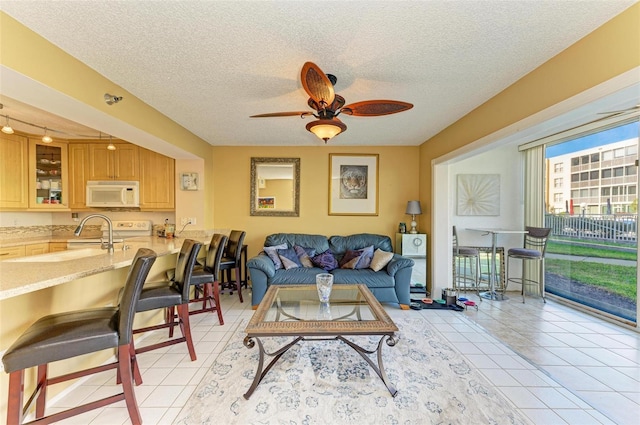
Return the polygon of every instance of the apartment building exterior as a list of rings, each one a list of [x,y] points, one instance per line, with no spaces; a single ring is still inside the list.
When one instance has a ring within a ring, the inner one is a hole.
[[[551,157],[546,159],[547,181],[546,200],[547,212],[557,214],[564,213],[586,215],[606,215],[626,213],[637,213],[638,157],[638,137]]]

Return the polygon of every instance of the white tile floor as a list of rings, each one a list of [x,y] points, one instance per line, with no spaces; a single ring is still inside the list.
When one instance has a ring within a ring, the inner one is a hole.
[[[477,311],[472,309],[461,312],[441,310],[403,311],[392,305],[385,306],[391,317],[424,316],[432,326],[446,338],[526,416],[535,424],[637,424],[640,417],[640,334],[579,312],[552,301],[543,304],[540,299],[530,299],[523,305],[515,293],[508,301],[482,301]],[[214,313],[191,316],[198,361],[190,362],[184,344],[139,355],[139,361],[144,382],[135,391],[145,425],[172,423],[209,366],[234,332],[242,318],[251,318],[250,302],[239,303],[237,295],[223,295],[224,326],[219,326]],[[116,391],[113,373],[103,373],[88,380],[55,402],[51,412]],[[129,420],[123,402],[60,422],[64,424],[128,424]],[[165,338],[163,332],[149,338]],[[245,293],[245,301],[251,296]]]

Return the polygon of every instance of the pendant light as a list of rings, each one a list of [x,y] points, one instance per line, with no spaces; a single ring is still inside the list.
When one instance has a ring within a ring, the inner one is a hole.
[[[9,118],[7,114],[6,117],[6,124],[2,127],[1,131],[6,134],[12,134],[15,132],[9,124]]]
[[[112,143],[112,136],[109,137],[110,142],[108,146],[107,147],[108,150],[112,150],[112,151],[116,150],[116,146]]]
[[[54,140],[47,134],[47,129],[48,128],[44,127],[44,134],[42,138],[42,142],[46,143],[50,143]]]

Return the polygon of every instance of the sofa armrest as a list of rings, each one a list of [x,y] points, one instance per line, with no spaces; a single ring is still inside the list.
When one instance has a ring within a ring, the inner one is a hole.
[[[247,261],[247,269],[257,269],[263,272],[269,279],[275,275],[275,266],[272,260],[265,254],[261,253]]]
[[[386,268],[387,273],[391,276],[395,276],[398,271],[405,268],[412,268],[415,263],[411,258],[405,257],[395,253],[392,259],[387,265]]]

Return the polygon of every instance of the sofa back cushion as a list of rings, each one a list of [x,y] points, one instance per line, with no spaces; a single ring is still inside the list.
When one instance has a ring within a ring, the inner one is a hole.
[[[329,247],[334,254],[342,256],[348,250],[359,250],[373,245],[373,251],[380,248],[382,251],[393,252],[392,243],[390,237],[383,235],[370,234],[366,233],[345,236],[331,236],[329,239]]]
[[[279,245],[286,242],[288,248],[293,248],[297,245],[304,248],[313,248],[317,254],[325,252],[329,249],[329,243],[327,237],[323,235],[300,234],[292,233],[278,233],[274,234],[268,235],[263,246],[270,246]]]

